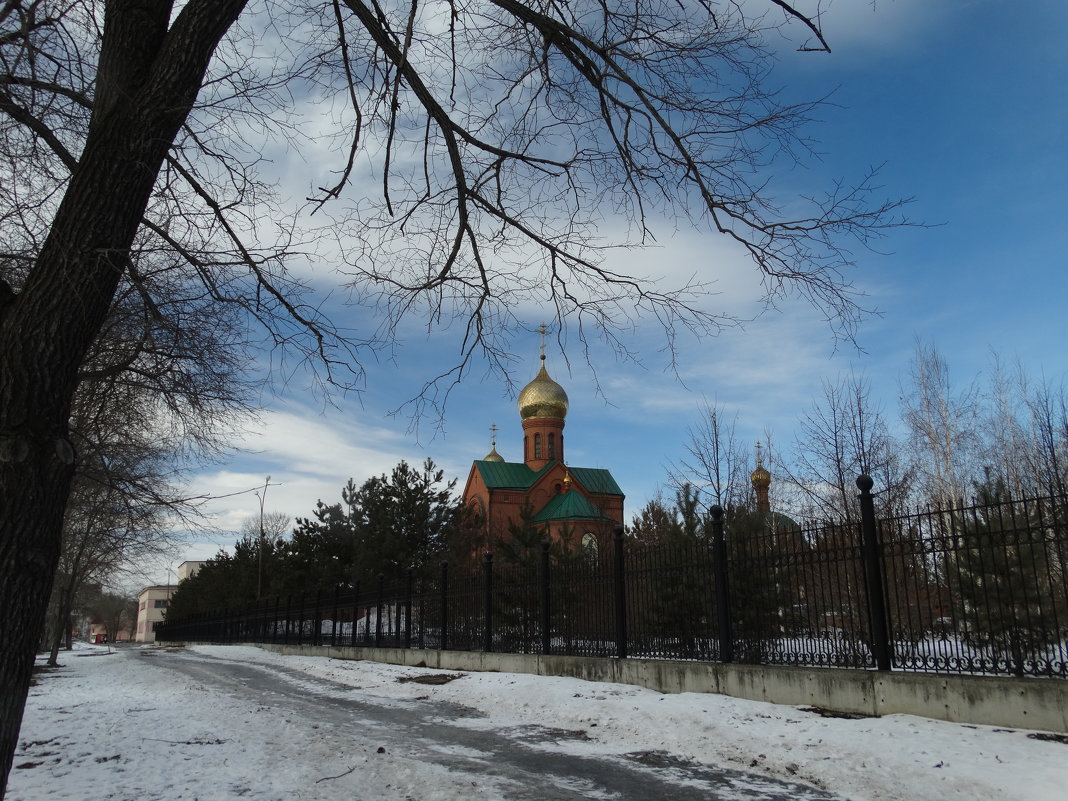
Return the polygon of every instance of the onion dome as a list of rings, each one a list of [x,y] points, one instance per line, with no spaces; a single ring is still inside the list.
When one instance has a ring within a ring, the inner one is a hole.
[[[495,462],[505,462],[504,458],[496,451],[495,445],[491,448],[491,452],[484,457],[482,461]]]
[[[756,468],[751,475],[751,482],[752,486],[755,490],[766,489],[770,488],[771,478],[771,474],[763,465],[761,444],[756,444],[756,460],[757,464]]]
[[[771,475],[762,464],[758,464],[757,468],[751,473],[751,482],[754,489],[761,489],[770,487],[771,479]]]
[[[518,402],[518,409],[522,420],[538,418],[565,419],[569,405],[566,393],[562,387],[550,378],[546,370],[544,362],[545,356],[541,355],[542,363],[539,374],[519,393]]]

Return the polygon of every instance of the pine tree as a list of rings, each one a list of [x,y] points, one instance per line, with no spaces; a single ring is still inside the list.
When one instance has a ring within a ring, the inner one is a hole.
[[[1015,675],[1024,675],[1032,662],[1042,663],[1044,647],[1061,640],[1056,624],[1058,609],[1064,615],[1063,593],[1058,605],[1053,568],[1055,563],[1047,532],[1026,503],[1011,501],[1004,480],[988,477],[978,488],[976,506],[959,514],[960,530],[950,569],[958,607],[958,619],[962,621],[966,641],[992,652],[994,663],[983,667],[999,670],[1005,667]]]

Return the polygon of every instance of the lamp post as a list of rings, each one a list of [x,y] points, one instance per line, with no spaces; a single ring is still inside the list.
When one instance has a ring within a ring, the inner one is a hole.
[[[265,535],[264,526],[264,507],[266,492],[271,480],[270,474],[268,475],[263,486],[262,493],[257,489],[256,494],[260,502],[259,533],[258,566],[257,593],[256,597],[259,601],[262,596],[263,572],[263,556]]]

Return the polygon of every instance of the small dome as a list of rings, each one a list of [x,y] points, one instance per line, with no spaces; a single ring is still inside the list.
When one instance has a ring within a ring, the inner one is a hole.
[[[762,462],[758,461],[757,468],[751,473],[751,482],[754,489],[762,489],[770,487],[771,479],[771,474],[764,467]]]
[[[495,444],[492,448],[490,453],[484,457],[482,461],[495,462],[505,462],[504,458],[496,451]]]
[[[756,467],[751,476],[751,484],[754,490],[766,490],[770,487],[771,481],[771,475],[769,471],[765,469],[763,462],[762,449],[762,445],[758,442],[755,447],[756,453]]]
[[[562,387],[550,378],[545,368],[544,359],[542,355],[542,364],[538,375],[520,393],[518,399],[518,407],[521,419],[542,418],[562,419],[566,417],[569,405],[566,393]]]

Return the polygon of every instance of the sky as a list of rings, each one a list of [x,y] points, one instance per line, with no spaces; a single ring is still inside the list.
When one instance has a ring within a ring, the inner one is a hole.
[[[448,727],[490,734],[492,742],[597,760],[608,765],[625,759],[669,767],[656,772],[683,786],[695,787],[693,771],[680,776],[670,765],[709,766],[742,772],[707,797],[749,799],[779,797],[768,779],[805,785],[791,797],[837,796],[855,801],[966,801],[992,797],[1008,801],[1045,801],[1062,796],[1067,774],[1064,743],[1034,738],[1025,730],[951,723],[906,715],[850,719],[828,717],[800,708],[698,693],[664,694],[635,686],[497,672],[448,674],[453,680],[437,685],[412,682],[414,677],[443,672],[363,661],[275,655],[250,646],[130,647],[116,651],[79,642],[75,651],[61,655],[61,669],[40,673],[30,693],[6,797],[12,801],[123,799],[294,799],[375,798],[384,801],[468,801],[528,797],[531,787],[511,787],[512,774],[489,752],[405,725],[382,725],[390,709],[443,715]],[[558,797],[608,798],[594,786],[583,792],[582,777],[546,773],[538,779]],[[339,715],[306,713],[285,701],[293,693],[326,707],[325,695],[352,703]]]
[[[785,176],[802,193],[826,189],[835,179],[856,180],[875,167],[884,197],[913,199],[906,214],[923,225],[890,230],[873,251],[857,249],[851,278],[877,313],[864,320],[853,343],[836,340],[821,314],[796,298],[712,339],[679,339],[677,374],[671,370],[653,325],[642,324],[627,336],[641,363],[622,362],[598,347],[587,364],[572,332],[565,332],[563,350],[551,336],[546,351],[548,371],[568,392],[567,459],[572,465],[610,469],[625,493],[628,519],[661,490],[671,467],[679,461],[702,402],[714,402],[736,419],[739,438],[753,444],[769,431],[779,451],[794,447],[798,419],[828,382],[852,372],[867,376],[883,413],[896,418],[902,381],[918,341],[938,347],[957,382],[965,384],[989,370],[992,352],[1019,362],[1030,375],[1059,384],[1068,377],[1064,347],[1068,322],[1062,311],[1066,292],[1068,132],[1068,4],[1054,0],[1015,5],[985,0],[948,4],[911,0],[822,2],[822,24],[833,53],[798,53],[784,45],[773,77],[788,98],[830,97],[808,133],[819,154]],[[497,449],[508,460],[520,460],[521,433],[514,393],[538,371],[540,316],[532,309],[525,336],[515,337],[514,387],[478,368],[452,392],[443,417],[414,420],[397,410],[458,354],[458,332],[451,328],[428,335],[417,324],[405,329],[391,354],[370,363],[362,392],[325,399],[298,373],[263,397],[264,413],[234,441],[235,453],[194,472],[192,491],[224,497],[206,504],[214,531],[197,535],[177,552],[140,571],[132,583],[163,583],[181,560],[205,558],[231,543],[242,519],[259,514],[258,488],[271,476],[263,506],[295,517],[310,515],[317,500],[335,503],[345,482],[387,473],[401,459],[417,463],[430,457],[462,486],[474,461],[490,451],[490,425],[498,426]],[[711,303],[747,319],[757,315],[754,275],[719,237],[668,224],[654,248],[610,255],[607,266],[670,279],[691,272],[718,283]]]

